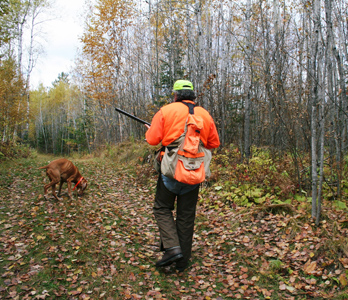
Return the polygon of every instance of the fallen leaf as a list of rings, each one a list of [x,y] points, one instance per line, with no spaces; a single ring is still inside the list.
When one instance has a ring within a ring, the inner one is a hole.
[[[247,236],[246,235],[243,239],[243,243],[249,243],[250,242],[250,238]]]
[[[314,260],[313,262],[309,261],[305,264],[303,269],[306,274],[312,274],[315,270],[317,268],[317,264]]]
[[[344,268],[348,269],[348,258],[339,258],[339,260],[342,264]]]
[[[347,286],[347,279],[346,274],[341,274],[339,278],[339,280],[342,286],[345,286],[343,287]]]

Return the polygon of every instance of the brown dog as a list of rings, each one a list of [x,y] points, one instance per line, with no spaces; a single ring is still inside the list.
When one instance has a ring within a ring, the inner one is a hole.
[[[40,169],[46,169],[46,173],[49,178],[51,182],[44,186],[44,196],[47,200],[47,191],[50,186],[52,187],[52,194],[57,200],[61,200],[57,196],[55,190],[56,184],[60,182],[58,196],[60,196],[62,184],[67,181],[68,187],[68,193],[70,198],[72,198],[71,191],[71,183],[73,182],[75,185],[73,189],[77,188],[78,194],[82,195],[84,190],[87,188],[87,180],[82,177],[77,167],[70,161],[66,159],[62,158],[51,162],[47,165],[39,168]]]

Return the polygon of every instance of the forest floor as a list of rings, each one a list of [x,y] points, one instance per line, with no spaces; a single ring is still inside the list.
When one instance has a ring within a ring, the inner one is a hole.
[[[330,203],[323,203],[323,215],[320,226],[315,226],[310,217],[310,203],[306,203],[298,210],[296,205],[254,205],[248,208],[228,203],[221,198],[217,192],[222,182],[202,188],[197,209],[192,261],[188,269],[179,274],[172,266],[160,269],[155,269],[155,262],[160,258],[158,230],[154,220],[152,209],[157,177],[150,164],[142,163],[119,162],[106,157],[72,159],[89,184],[84,196],[68,199],[66,183],[63,187],[62,201],[56,201],[52,196],[46,201],[43,196],[43,185],[48,182],[45,172],[37,169],[55,158],[39,155],[35,158],[19,159],[0,163],[0,298],[5,299],[348,299],[348,245],[347,212],[335,209]]]

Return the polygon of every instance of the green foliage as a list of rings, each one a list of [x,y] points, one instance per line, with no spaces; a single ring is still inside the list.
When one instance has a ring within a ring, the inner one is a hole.
[[[342,292],[344,293],[340,293],[339,296],[338,294],[336,299],[339,300],[344,300],[348,299],[348,292]]]
[[[69,83],[67,74],[61,73],[58,78],[54,83],[53,87],[48,90],[41,86],[36,90],[31,92],[32,107],[31,120],[29,135],[31,145],[40,151],[48,153],[63,154],[69,154],[75,152],[83,153],[89,151],[90,147],[95,135],[93,113],[89,108],[81,92],[73,85]]]
[[[184,69],[182,65],[182,59],[185,54],[182,49],[181,44],[182,46],[182,39],[180,34],[177,35],[165,37],[165,41],[164,48],[166,51],[167,62],[163,59],[160,67],[161,71],[160,76],[160,89],[165,93],[162,95],[164,98],[168,98],[171,96],[173,84],[174,84],[175,80],[184,78],[185,73]],[[178,31],[181,29],[177,27],[176,30]]]
[[[242,162],[242,158],[239,150],[232,145],[228,148],[224,149],[217,154],[213,156],[212,164],[219,174],[220,179],[224,179],[224,184],[215,184],[214,188],[227,203],[231,202],[237,205],[248,206],[263,204],[267,203],[276,204],[287,204],[291,203],[293,195],[296,195],[296,181],[293,170],[291,169],[292,163],[287,159],[271,159],[268,149],[258,149],[254,147],[252,151],[255,155],[246,163]]]
[[[254,147],[252,150],[253,156],[248,162],[244,162],[238,149],[231,145],[230,147],[222,149],[217,154],[213,155],[212,163],[213,173],[213,178],[220,178],[219,182],[212,182],[214,190],[224,202],[230,206],[236,205],[249,207],[256,205],[297,205],[299,209],[309,210],[312,199],[309,191],[304,190],[302,184],[302,189],[297,189],[300,185],[290,157],[286,155],[272,158],[268,149],[259,149]],[[324,183],[324,187],[323,198],[332,200],[335,196],[333,189]],[[347,204],[345,200],[335,201],[333,202],[336,207],[341,210],[347,210]],[[344,194],[348,194],[348,188],[345,180],[342,180],[341,187]],[[330,178],[330,170],[327,170],[328,174],[325,178]]]
[[[8,160],[18,158],[26,158],[33,157],[35,156],[35,152],[25,145],[23,145],[7,141],[9,142],[0,142],[0,161]]]
[[[122,164],[123,163],[131,164],[132,165],[143,162],[146,157],[152,153],[152,147],[145,142],[137,141],[133,139],[124,142],[116,145],[107,144],[105,148],[105,156],[110,159],[114,161]]]
[[[339,200],[333,202],[336,207],[341,210],[345,210],[347,211],[348,209],[347,204],[345,202],[341,201],[337,201]]]
[[[62,72],[58,75],[58,76],[56,80],[52,83],[53,88],[54,87],[58,86],[61,82],[67,84],[69,84],[69,74]]]
[[[255,187],[250,184],[244,184],[237,186],[230,185],[230,187],[228,182],[225,182],[225,189],[221,186],[216,186],[214,190],[220,191],[219,193],[226,201],[230,201],[238,205],[246,206],[250,206],[254,203],[260,204],[265,202],[268,198],[269,200],[271,196],[268,192],[267,194],[262,188]],[[227,187],[227,192],[226,190]]]
[[[269,263],[270,269],[273,271],[279,271],[284,265],[284,263],[280,260],[270,260]]]
[[[13,7],[14,6],[10,5],[10,0],[1,0],[0,3],[0,51],[3,44],[4,44],[8,42],[12,37],[13,39],[12,32],[14,28],[14,14]],[[0,52],[0,58],[1,56],[1,50]]]

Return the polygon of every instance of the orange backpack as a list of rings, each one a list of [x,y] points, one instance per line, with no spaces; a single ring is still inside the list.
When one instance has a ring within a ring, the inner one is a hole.
[[[203,128],[203,121],[202,117],[194,115],[194,104],[190,103],[180,102],[189,107],[189,114],[186,121],[184,133],[180,137],[165,148],[161,162],[161,173],[167,177],[175,179],[180,182],[192,185],[201,183],[210,176],[210,171],[209,167],[211,159],[211,150],[206,149],[200,139],[200,132]]]

